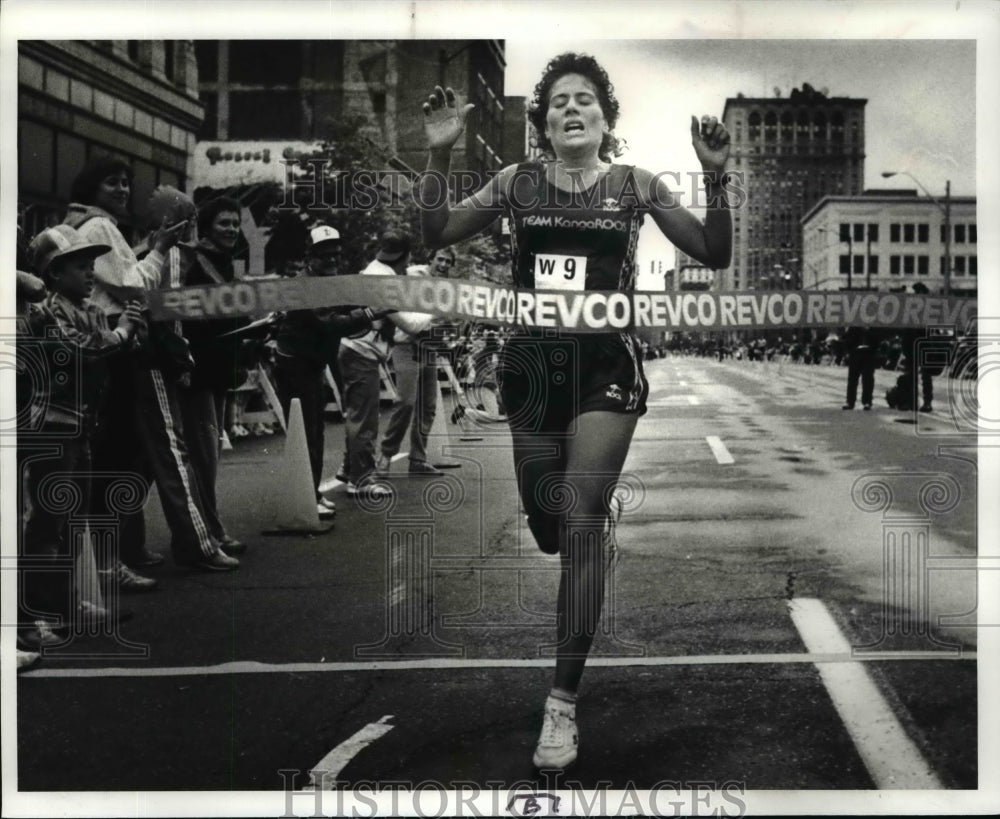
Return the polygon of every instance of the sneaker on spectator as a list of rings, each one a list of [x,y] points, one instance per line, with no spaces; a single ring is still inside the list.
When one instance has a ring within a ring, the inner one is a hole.
[[[235,555],[242,554],[247,550],[247,545],[244,543],[227,535],[217,540],[217,544],[222,551],[231,556]]]
[[[103,623],[112,618],[116,623],[121,623],[133,620],[134,614],[131,610],[115,608],[113,616],[107,608],[95,604],[86,600],[82,600],[77,608],[78,617],[83,621],[95,624]]]
[[[549,696],[546,701],[542,731],[533,758],[534,766],[541,770],[564,769],[576,760],[578,752],[578,731],[575,719],[575,704]]]
[[[240,562],[237,558],[228,556],[220,550],[215,552],[212,556],[202,558],[186,565],[193,569],[204,571],[222,572],[235,570],[240,566]]]
[[[18,629],[17,636],[17,643],[25,650],[32,651],[49,646],[59,645],[65,642],[64,638],[55,633],[49,623],[43,620],[36,620],[32,626]]]
[[[151,591],[158,586],[158,580],[138,574],[119,561],[114,567],[98,572],[102,579],[107,583],[115,582],[120,592],[127,593]]]
[[[336,507],[334,502],[322,496],[317,499],[317,513],[320,518],[329,520],[336,517]]]
[[[394,494],[393,488],[389,484],[372,481],[368,481],[360,484],[356,484],[350,481],[347,485],[347,494],[354,497],[361,496],[376,498],[390,496]]]
[[[413,476],[430,477],[443,475],[443,472],[425,461],[411,461],[409,463],[408,473]]]
[[[150,567],[160,565],[164,563],[164,558],[161,554],[153,552],[145,548],[142,551],[136,558],[129,560],[128,565],[135,567]]]

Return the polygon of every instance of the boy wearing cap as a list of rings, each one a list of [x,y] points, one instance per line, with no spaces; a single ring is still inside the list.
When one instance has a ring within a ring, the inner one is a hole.
[[[69,541],[68,522],[71,512],[86,512],[90,487],[91,458],[90,447],[108,380],[107,362],[110,355],[129,345],[143,321],[138,303],[126,302],[115,330],[110,330],[104,312],[89,301],[95,283],[94,260],[112,250],[109,245],[87,242],[69,225],[59,225],[42,231],[31,244],[35,266],[51,289],[33,323],[34,348],[41,351],[52,376],[46,383],[36,384],[30,403],[32,444],[49,445],[55,456],[26,459],[27,489],[32,506],[24,531],[22,590],[19,637],[22,643],[35,646],[63,642],[46,628],[42,617],[56,617],[58,627],[66,627],[72,614],[72,545]],[[76,502],[70,507],[61,500],[69,496]],[[72,484],[72,492],[66,492],[66,483]]]
[[[368,331],[378,314],[364,307],[337,306],[324,308],[289,311],[282,320],[276,339],[275,384],[286,419],[293,398],[299,398],[301,406],[317,503],[317,513],[322,519],[335,516],[335,505],[320,493],[319,488],[323,469],[325,392],[324,371],[329,357],[344,335]],[[321,224],[310,231],[305,276],[331,276],[340,274],[341,237],[337,229]]]

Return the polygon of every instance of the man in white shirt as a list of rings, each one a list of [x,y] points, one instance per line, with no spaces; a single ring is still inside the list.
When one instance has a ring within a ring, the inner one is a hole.
[[[341,340],[338,356],[338,361],[344,385],[342,399],[348,447],[349,480],[347,486],[347,495],[356,496],[362,494],[375,497],[391,494],[393,490],[387,483],[378,481],[375,469],[375,451],[379,428],[379,404],[380,366],[388,362],[393,339],[397,328],[408,334],[416,334],[430,327],[431,317],[426,314],[400,311],[373,323],[372,329]],[[405,275],[411,246],[409,236],[397,229],[388,229],[381,235],[376,258],[362,271],[361,275]]]
[[[383,475],[389,472],[392,459],[399,451],[408,428],[410,432],[409,475],[429,477],[444,474],[427,461],[427,443],[436,413],[439,390],[437,375],[437,353],[429,343],[428,332],[434,323],[432,315],[425,315],[421,332],[410,334],[397,325],[391,353],[399,398],[390,417],[380,447],[381,452],[376,462],[376,471]],[[435,253],[429,265],[414,265],[407,268],[406,275],[448,277],[455,258],[450,248],[442,248]]]

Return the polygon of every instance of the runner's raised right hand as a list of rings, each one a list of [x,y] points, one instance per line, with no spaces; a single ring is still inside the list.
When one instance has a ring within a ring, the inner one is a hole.
[[[454,145],[463,131],[468,113],[476,107],[470,103],[460,107],[453,89],[436,86],[434,92],[422,106],[424,114],[424,128],[429,150],[450,150]]]

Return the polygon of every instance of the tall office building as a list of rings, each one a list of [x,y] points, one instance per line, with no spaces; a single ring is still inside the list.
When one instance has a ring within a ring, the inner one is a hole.
[[[734,249],[732,266],[717,277],[715,286],[720,289],[772,289],[801,286],[802,234],[800,220],[824,195],[853,196],[863,191],[865,148],[864,111],[867,100],[844,97],[830,97],[804,83],[801,89],[794,89],[788,97],[752,98],[741,95],[726,100],[723,119],[732,139],[728,170],[743,174],[747,197],[742,208],[734,212]]]

